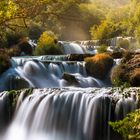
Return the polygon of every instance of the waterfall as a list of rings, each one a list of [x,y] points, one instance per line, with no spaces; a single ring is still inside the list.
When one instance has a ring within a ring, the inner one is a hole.
[[[132,111],[136,109],[137,105],[137,100],[136,89],[129,89],[125,95],[119,93],[123,92],[116,89],[106,88],[101,89],[95,88],[89,88],[85,89],[77,88],[71,88],[67,89],[33,89],[32,94],[25,98],[21,104],[20,103],[16,112],[14,119],[12,123],[5,134],[2,140],[116,140],[120,140],[116,134],[112,130],[108,124],[109,121],[115,120],[124,117],[127,113]],[[22,100],[22,96],[18,99]]]
[[[85,88],[90,87],[101,87],[106,85],[100,80],[90,76],[87,74],[84,61],[68,61],[70,56],[69,55],[65,55],[63,56],[46,56],[18,57],[13,57],[11,60],[12,65],[10,69],[3,74],[0,78],[1,86],[0,84],[0,89],[1,91],[6,90],[10,90],[14,89],[18,90],[19,89],[31,87],[42,88],[53,88],[58,87],[56,88],[71,87],[81,87]]]
[[[12,100],[9,94],[7,93],[9,92],[5,92],[5,91],[1,93],[0,94],[0,133],[5,130],[5,126],[8,124],[12,114],[13,109],[12,111]]]
[[[96,54],[97,52],[97,50],[95,48],[96,45],[97,47],[98,41],[94,40],[96,41],[92,40],[89,40],[91,41],[83,41],[73,42],[59,41],[59,43],[62,47],[64,51],[64,54]]]

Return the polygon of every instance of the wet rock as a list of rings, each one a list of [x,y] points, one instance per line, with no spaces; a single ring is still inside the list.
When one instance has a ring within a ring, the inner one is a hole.
[[[33,49],[31,45],[26,41],[27,42],[22,42],[18,45],[21,52],[21,55],[32,55],[33,53]]]
[[[72,61],[85,61],[83,60],[87,57],[95,56],[92,54],[70,54],[69,57],[69,59],[67,60]]]
[[[18,76],[17,76],[12,75],[7,78],[7,82],[8,88],[7,86],[8,90],[20,90],[18,89],[28,88],[29,87],[29,83],[24,79]]]
[[[79,86],[79,84],[77,80],[74,75],[68,73],[64,73],[62,77],[63,79],[67,81],[69,86],[71,85],[72,86]]]

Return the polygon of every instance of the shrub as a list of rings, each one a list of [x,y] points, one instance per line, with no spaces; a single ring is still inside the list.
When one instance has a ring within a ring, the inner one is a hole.
[[[86,69],[89,74],[97,78],[101,79],[105,79],[106,77],[106,76],[112,67],[113,66],[113,62],[114,62],[112,57],[110,55],[103,53],[102,54],[98,54],[92,57],[89,57],[85,58],[86,65]]]
[[[102,45],[98,47],[97,50],[98,53],[103,53],[107,52],[107,46],[106,45]]]
[[[127,117],[126,117],[122,120],[114,122],[110,122],[109,124],[113,127],[114,130],[118,132],[124,136],[124,138],[128,139],[139,140],[140,138],[140,109],[139,109],[134,112],[127,115]]]
[[[37,46],[35,49],[35,54],[38,55],[51,55],[51,54],[55,55],[59,54],[63,54],[63,52],[61,48],[60,47],[59,45],[58,47],[57,41],[55,35],[51,32],[43,32],[43,33],[40,37],[38,41]]]
[[[117,43],[117,47],[127,49],[129,49],[130,45],[129,41],[126,39],[120,38]]]

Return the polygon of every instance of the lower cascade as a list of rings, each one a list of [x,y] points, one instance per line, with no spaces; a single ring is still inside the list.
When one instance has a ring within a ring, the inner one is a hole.
[[[13,121],[4,135],[0,137],[1,140],[121,140],[120,136],[115,133],[108,124],[108,122],[124,118],[126,114],[136,109],[138,104],[138,99],[137,92],[140,90],[135,88],[124,89],[122,94],[122,90],[118,89],[108,88],[83,88],[85,89],[79,88],[66,88],[62,89],[34,89],[27,93],[26,89],[21,91],[19,98],[17,102],[16,112]],[[2,101],[1,97],[5,95],[1,95],[0,100],[0,104]]]

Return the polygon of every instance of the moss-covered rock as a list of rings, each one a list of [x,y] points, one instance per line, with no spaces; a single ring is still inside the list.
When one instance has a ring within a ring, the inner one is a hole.
[[[98,54],[92,57],[85,58],[86,63],[85,67],[86,66],[87,73],[92,76],[96,78],[103,79],[105,79],[107,75],[111,69],[113,65],[114,62],[112,57],[109,55],[104,53],[102,54]]]
[[[140,54],[138,53],[127,53],[123,59],[120,65],[114,68],[113,69],[111,75],[111,79],[112,83],[116,86],[119,86],[127,83],[128,85],[132,86],[136,86],[136,87],[140,86]]]
[[[28,88],[29,87],[29,83],[24,79],[18,76],[9,76],[7,79],[7,85],[9,85],[8,90],[19,90],[24,88]]]
[[[95,55],[92,54],[70,54],[68,60],[71,61],[85,61],[83,60],[87,57],[91,57]]]

